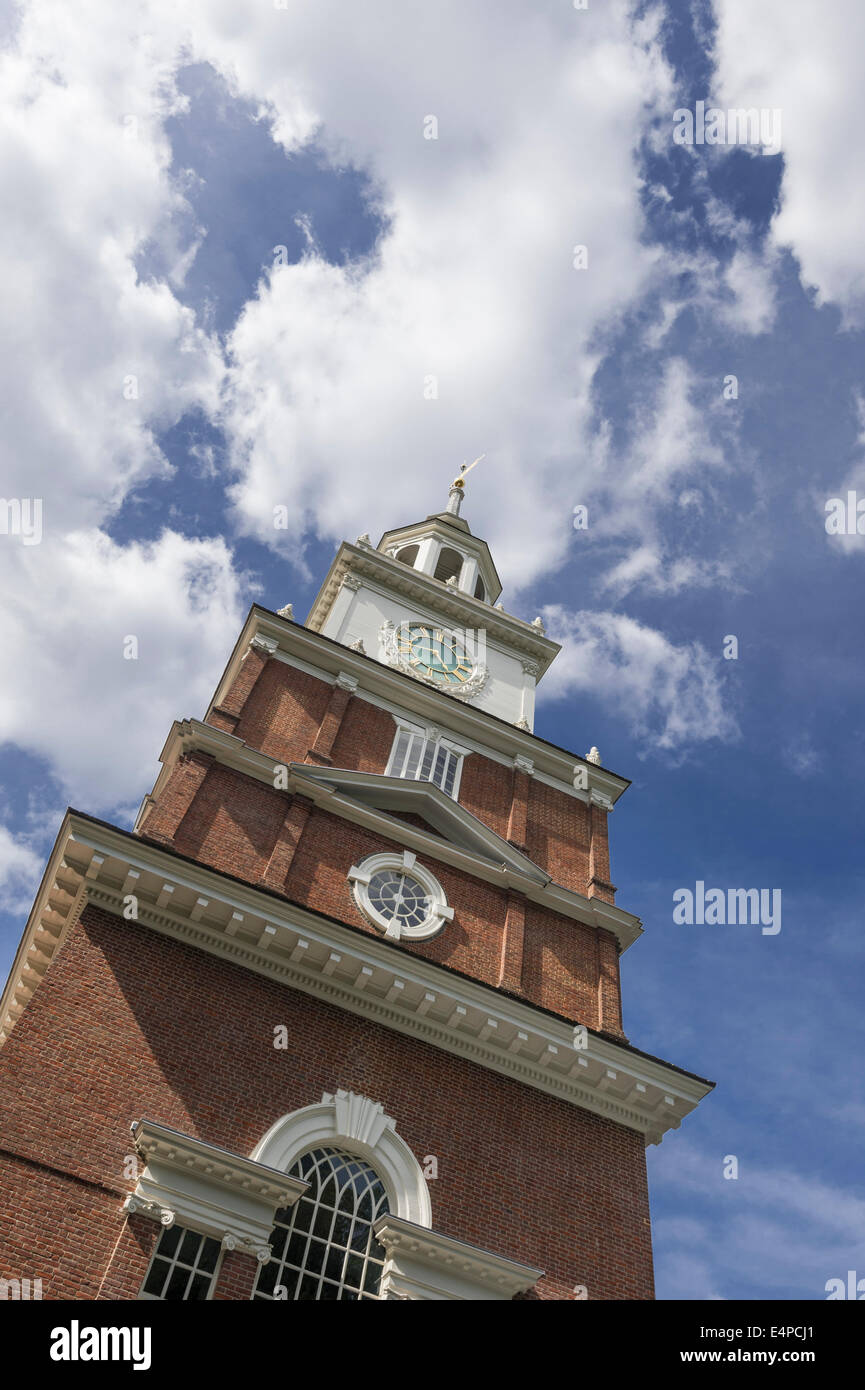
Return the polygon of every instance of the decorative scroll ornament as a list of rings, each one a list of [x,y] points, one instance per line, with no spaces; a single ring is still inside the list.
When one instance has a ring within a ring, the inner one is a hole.
[[[272,1256],[272,1249],[270,1245],[258,1245],[254,1242],[243,1240],[231,1232],[225,1232],[221,1241],[221,1248],[228,1251],[237,1251],[241,1253],[254,1255],[261,1265],[267,1264]]]
[[[381,659],[391,666],[410,676],[414,679],[464,702],[470,701],[484,689],[490,673],[484,664],[476,662],[470,676],[458,686],[447,685],[413,667],[406,656],[400,649],[398,639],[398,630],[392,620],[388,619],[380,628],[379,635]]]
[[[142,1215],[154,1220],[158,1220],[164,1227],[171,1227],[175,1221],[175,1211],[162,1206],[157,1202],[143,1199],[130,1193],[120,1209],[128,1215]]]

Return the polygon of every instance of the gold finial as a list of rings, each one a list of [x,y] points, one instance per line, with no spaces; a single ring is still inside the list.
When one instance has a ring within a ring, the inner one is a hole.
[[[459,477],[454,480],[452,485],[463,490],[465,486],[464,475],[477,465],[487,455],[483,454],[469,464],[464,463],[461,468]]]

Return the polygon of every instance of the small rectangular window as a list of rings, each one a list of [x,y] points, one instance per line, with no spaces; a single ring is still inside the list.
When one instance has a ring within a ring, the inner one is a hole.
[[[220,1241],[200,1233],[174,1225],[162,1230],[140,1293],[139,1299],[166,1301],[204,1301],[210,1297],[221,1251]]]
[[[428,781],[438,786],[449,796],[455,797],[459,780],[458,775],[462,760],[462,754],[440,739],[429,739],[422,733],[400,727],[397,732],[387,769],[387,775],[413,780]]]

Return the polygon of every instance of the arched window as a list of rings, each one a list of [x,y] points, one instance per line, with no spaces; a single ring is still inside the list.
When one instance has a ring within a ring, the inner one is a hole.
[[[385,1114],[381,1103],[353,1092],[339,1090],[334,1094],[325,1093],[320,1102],[282,1116],[269,1129],[250,1156],[254,1161],[282,1172],[294,1174],[296,1163],[313,1150],[324,1149],[347,1153],[368,1164],[381,1179],[388,1196],[390,1214],[428,1228],[432,1225],[431,1199],[423,1171],[411,1149],[397,1133],[394,1120]]]
[[[414,566],[420,546],[416,545],[405,546],[396,553],[395,558],[399,561],[409,566]]]
[[[272,1259],[260,1268],[253,1298],[259,1300],[320,1301],[377,1299],[385,1252],[373,1234],[373,1222],[390,1211],[384,1183],[370,1164],[345,1150],[320,1147],[303,1154],[293,1165],[289,1175],[310,1183],[308,1191],[290,1208],[277,1212],[275,1228],[271,1237]]]
[[[446,582],[453,577],[459,580],[463,564],[463,555],[450,548],[443,548],[440,553],[434,573],[436,579]]]
[[[479,576],[475,586],[474,597],[483,601],[485,600],[486,596],[484,584],[481,578]]]

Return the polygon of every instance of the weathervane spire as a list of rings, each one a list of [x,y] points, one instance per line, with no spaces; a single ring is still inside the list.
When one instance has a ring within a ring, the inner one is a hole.
[[[487,455],[483,454],[469,464],[463,463],[459,475],[453,482],[450,489],[448,502],[446,510],[448,514],[459,515],[461,502],[464,494],[465,485],[464,476],[481,461]]]

